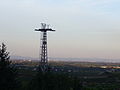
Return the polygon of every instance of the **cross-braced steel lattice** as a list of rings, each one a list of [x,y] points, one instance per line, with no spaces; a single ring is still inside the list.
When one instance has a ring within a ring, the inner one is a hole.
[[[40,52],[40,68],[43,72],[47,70],[48,68],[48,60],[47,47],[47,31],[56,31],[51,29],[51,28],[48,27],[50,26],[44,23],[41,23],[41,29],[35,29],[35,31],[39,31],[42,32],[41,44],[40,48],[41,52],[40,50],[41,54]]]

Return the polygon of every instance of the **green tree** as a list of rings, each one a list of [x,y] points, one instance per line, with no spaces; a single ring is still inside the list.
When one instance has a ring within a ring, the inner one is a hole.
[[[8,59],[10,59],[9,52],[6,51],[6,47],[4,43],[2,43],[2,45],[0,47],[0,90],[18,90],[16,89],[18,85],[17,82],[16,78],[17,72],[13,65],[12,65],[10,60]]]

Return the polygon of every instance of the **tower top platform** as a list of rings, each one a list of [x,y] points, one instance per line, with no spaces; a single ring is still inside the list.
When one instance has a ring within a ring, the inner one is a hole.
[[[48,27],[50,26],[44,23],[41,23],[41,29],[35,29],[35,31],[47,32],[48,31],[54,31],[56,30],[52,30],[51,28]]]
[[[47,32],[48,31],[54,31],[56,30],[48,29],[35,29],[35,31]]]

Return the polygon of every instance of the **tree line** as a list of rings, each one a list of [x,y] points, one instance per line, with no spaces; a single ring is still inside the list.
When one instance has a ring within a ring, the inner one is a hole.
[[[21,89],[22,85],[19,79],[19,70],[14,66],[10,60],[9,52],[7,52],[7,49],[5,44],[3,42],[2,45],[0,47],[0,90],[81,90],[82,86],[82,84],[81,84],[79,79],[75,77],[72,77],[66,74],[59,74],[48,71],[47,72],[43,72],[39,70],[38,70],[36,75],[33,78],[32,76],[32,80],[23,88],[22,87]]]

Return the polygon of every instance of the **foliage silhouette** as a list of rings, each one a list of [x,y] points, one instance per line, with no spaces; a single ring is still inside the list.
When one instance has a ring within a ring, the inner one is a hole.
[[[47,72],[43,72],[39,71],[36,76],[35,78],[34,76],[34,78],[29,84],[28,90],[81,90],[81,87],[80,80],[77,78],[70,77],[69,75],[65,74],[60,74],[48,71]]]
[[[6,51],[6,47],[4,43],[2,43],[2,45],[0,47],[0,90],[17,90],[18,83],[17,82],[16,75],[17,77],[17,72],[14,66],[12,65],[10,60],[8,59],[10,59],[9,52]]]

